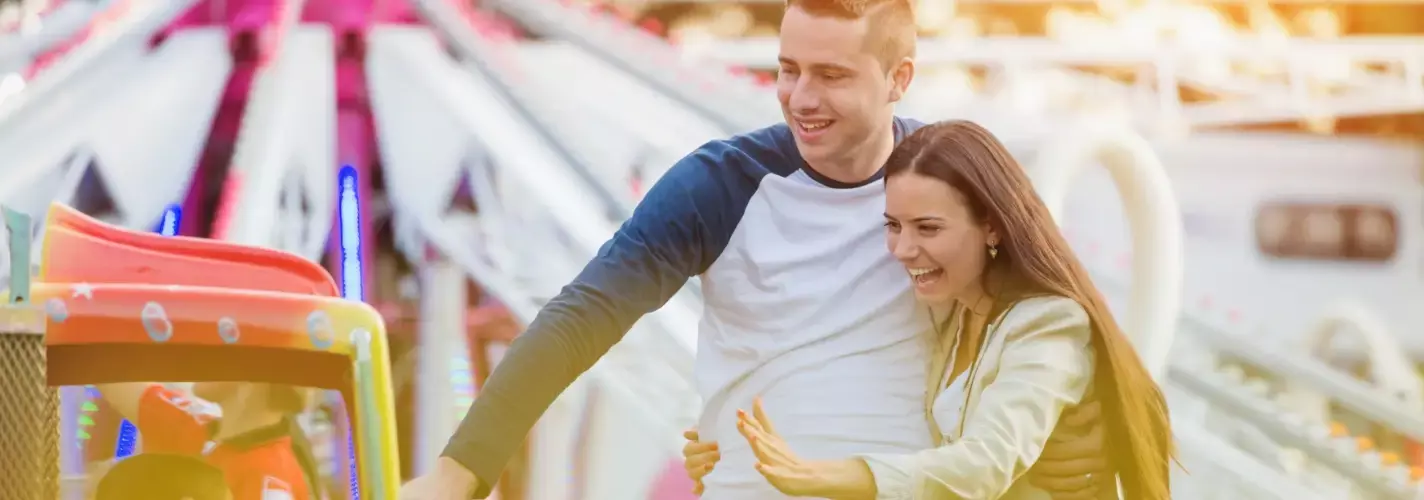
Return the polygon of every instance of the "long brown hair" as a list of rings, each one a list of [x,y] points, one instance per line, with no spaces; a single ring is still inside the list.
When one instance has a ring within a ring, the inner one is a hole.
[[[1135,500],[1170,499],[1169,466],[1173,452],[1169,417],[1162,392],[1143,365],[1131,343],[1108,310],[1102,296],[1056,226],[1049,211],[1034,190],[1027,175],[1003,145],[989,131],[972,122],[957,120],[941,122],[921,128],[896,148],[886,163],[885,178],[914,173],[944,181],[964,196],[973,215],[987,222],[1001,237],[997,255],[986,272],[994,282],[1008,285],[992,292],[998,309],[1031,296],[1056,295],[1072,299],[1085,309],[1091,321],[1093,349],[1097,352],[1094,382],[1102,406],[1109,458],[1123,484],[1125,496]]]

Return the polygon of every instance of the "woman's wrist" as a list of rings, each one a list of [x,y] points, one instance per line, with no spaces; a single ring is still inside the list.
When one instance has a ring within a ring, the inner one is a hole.
[[[816,487],[810,496],[839,500],[874,500],[877,493],[873,474],[863,460],[857,459],[818,461],[811,464],[812,473]]]

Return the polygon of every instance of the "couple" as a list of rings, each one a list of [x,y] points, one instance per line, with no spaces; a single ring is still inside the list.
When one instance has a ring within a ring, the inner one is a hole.
[[[1062,237],[1022,169],[988,130],[967,121],[949,121],[921,127],[896,148],[884,166],[886,245],[907,274],[915,295],[935,325],[929,340],[930,367],[923,386],[925,417],[935,439],[934,447],[910,452],[886,452],[817,459],[805,457],[778,430],[760,396],[748,408],[736,410],[735,428],[745,442],[731,443],[739,450],[750,450],[751,464],[775,489],[788,496],[839,499],[1036,499],[1081,497],[1082,493],[1053,494],[1050,474],[1041,481],[1019,479],[1041,456],[1058,426],[1065,411],[1095,391],[1110,410],[1106,416],[1113,429],[1105,455],[1131,498],[1168,498],[1169,427],[1163,398]],[[684,449],[685,465],[699,492],[720,458],[718,443],[703,441],[695,430],[684,435],[691,441]],[[771,400],[784,416],[802,411],[806,402]],[[1098,485],[1087,492],[1117,497],[1112,481]],[[805,429],[787,429],[786,436],[804,435]]]
[[[434,468],[403,487],[404,500],[452,500],[486,496],[529,430],[556,397],[618,341],[640,317],[664,305],[692,276],[701,276],[705,305],[694,372],[704,403],[697,438],[720,446],[717,463],[701,478],[704,499],[759,500],[805,495],[829,498],[1056,498],[1115,493],[1118,478],[1128,499],[1168,499],[1169,426],[1162,395],[1142,367],[1018,166],[998,142],[978,126],[956,121],[927,127],[892,114],[914,77],[915,24],[909,0],[788,0],[781,28],[777,93],[786,123],[706,144],[674,165],[645,196],[634,213],[571,283],[547,304],[497,367]],[[1090,424],[1104,432],[1077,438],[1068,422],[1086,393],[1102,411]]]

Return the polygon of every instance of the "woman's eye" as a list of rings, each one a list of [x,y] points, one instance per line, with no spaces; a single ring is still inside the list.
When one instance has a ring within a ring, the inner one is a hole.
[[[927,226],[923,226],[919,228],[919,232],[923,235],[930,236],[937,234],[941,229],[937,227]]]
[[[883,225],[887,228],[892,231],[898,231],[900,227],[898,223],[894,222],[887,222]]]

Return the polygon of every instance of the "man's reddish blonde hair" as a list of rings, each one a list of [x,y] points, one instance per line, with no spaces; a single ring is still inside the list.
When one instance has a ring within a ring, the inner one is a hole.
[[[905,58],[914,56],[917,31],[911,0],[787,0],[786,7],[800,9],[811,15],[853,20],[866,19],[868,26],[865,42],[868,50],[876,54],[883,67],[888,70]]]

